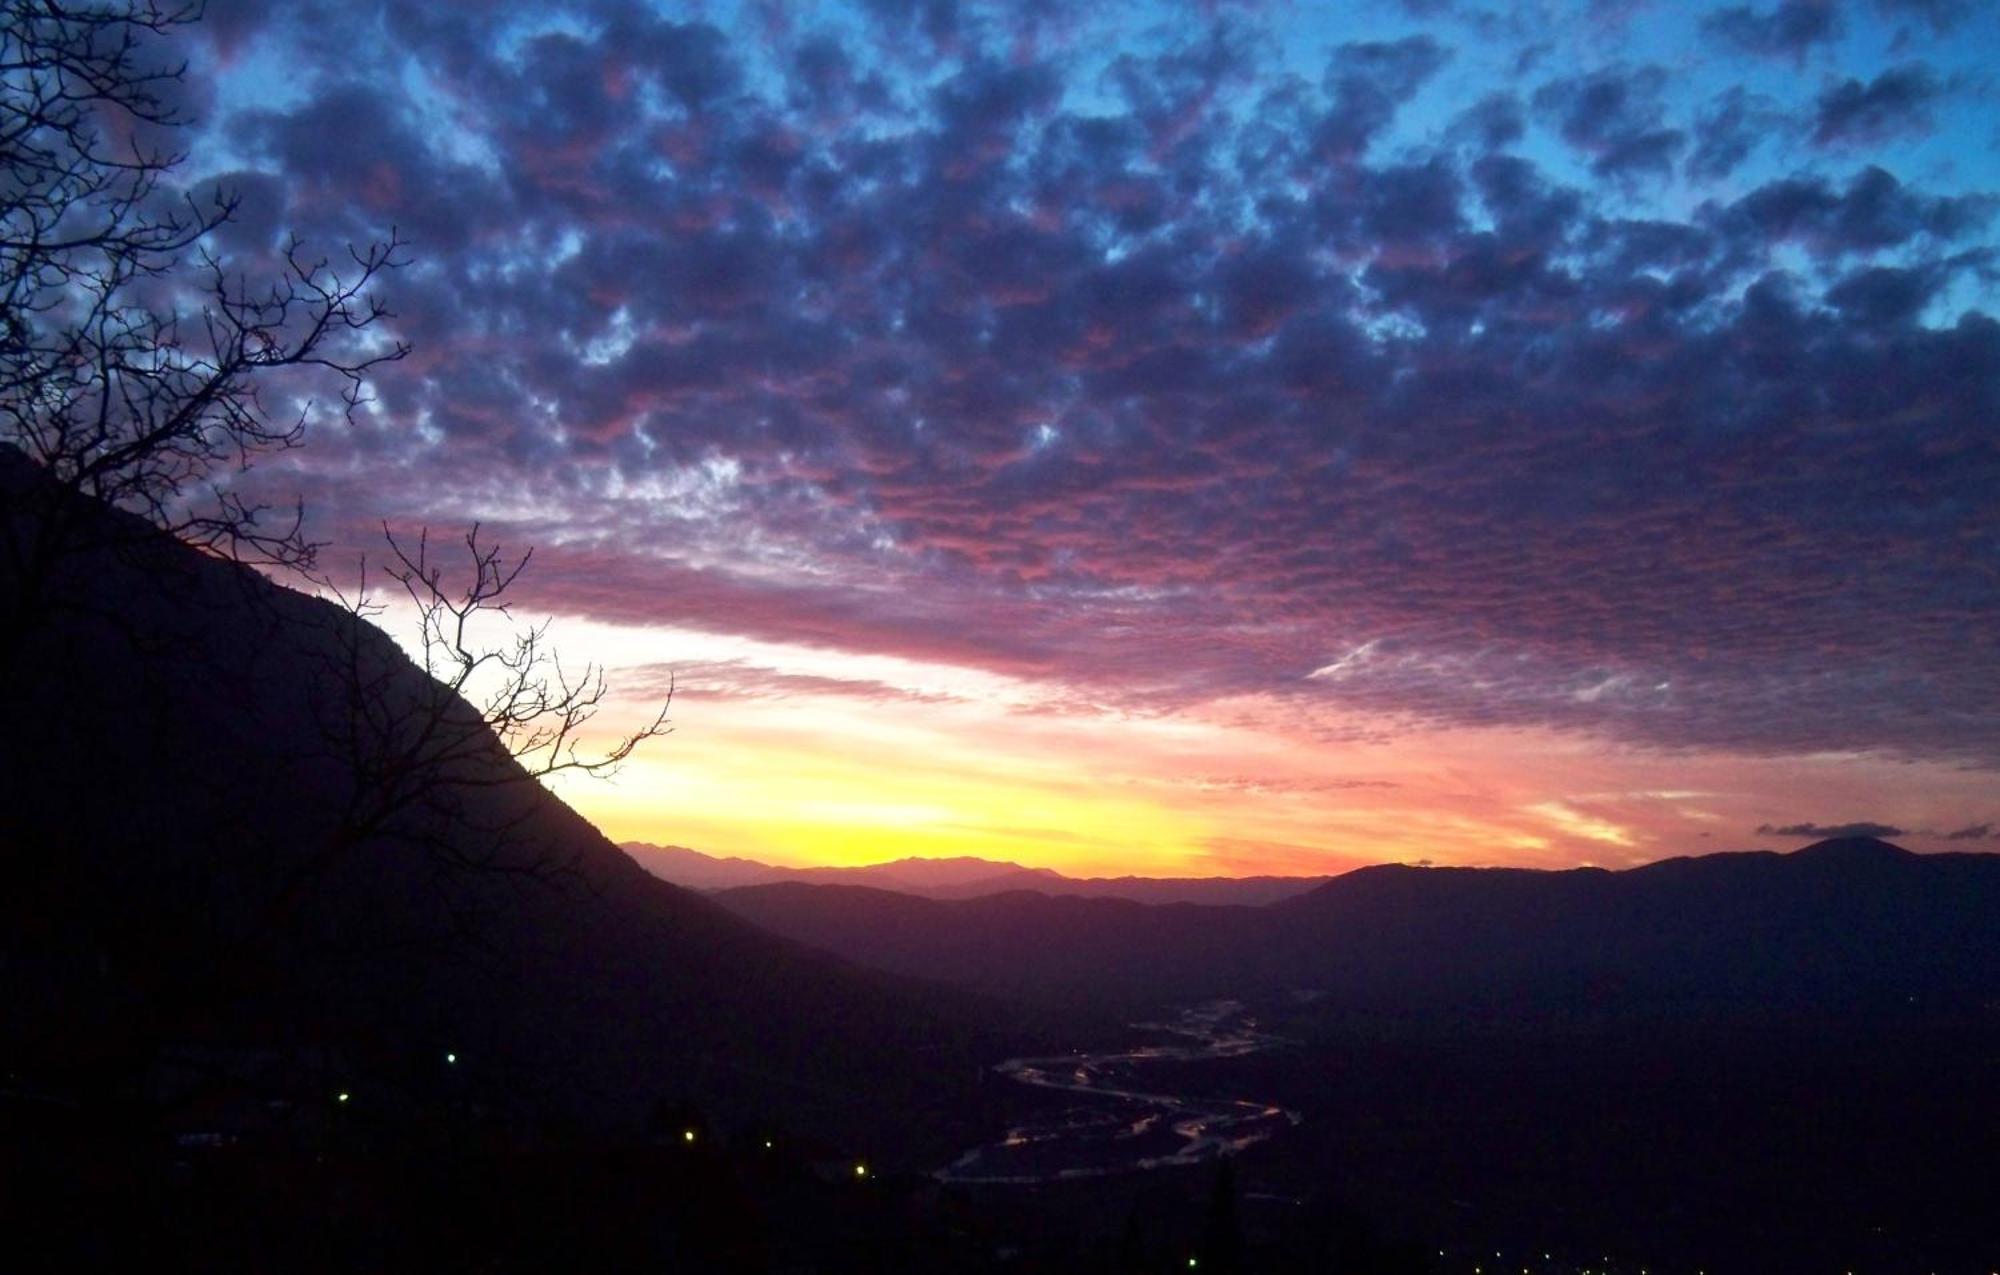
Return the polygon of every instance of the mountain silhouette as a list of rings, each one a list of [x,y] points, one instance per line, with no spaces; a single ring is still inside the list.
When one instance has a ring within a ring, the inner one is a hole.
[[[1249,992],[1305,991],[1357,1006],[1435,1006],[1505,1003],[1557,1012],[1678,1012],[1870,1003],[1921,995],[1973,998],[2000,994],[2000,855],[1915,855],[1886,842],[1822,842],[1788,855],[1758,852],[1675,859],[1623,871],[1432,868],[1388,865],[1359,869],[1266,907],[1147,906],[1122,900],[1087,900],[1021,892],[963,901],[917,899],[885,892],[793,882],[736,888],[712,897],[763,927],[883,969],[928,974],[993,993],[1030,999],[1170,999]]]
[[[1300,894],[1329,879],[1325,877],[1071,877],[1049,869],[973,857],[909,858],[858,867],[785,867],[737,857],[715,857],[682,847],[626,842],[623,847],[645,867],[665,879],[694,889],[713,890],[786,881],[865,886],[936,899],[962,899],[1024,890],[1053,895],[1123,899],[1147,903],[1198,903],[1224,905],[1261,905]]]
[[[482,1101],[530,1120],[632,1125],[663,1099],[893,1150],[898,1137],[952,1139],[946,1122],[922,1117],[954,1106],[994,1048],[982,1005],[943,989],[861,969],[761,932],[701,896],[655,878],[519,769],[489,732],[375,827],[343,827],[362,797],[389,786],[339,726],[356,707],[411,705],[425,696],[426,675],[379,631],[338,607],[179,544],[112,509],[72,501],[66,512],[80,549],[59,562],[39,615],[17,605],[30,591],[12,566],[0,566],[0,600],[21,641],[5,675],[11,725],[0,740],[0,794],[8,884],[0,910],[0,1030],[11,1087],[67,1102],[146,1089],[174,1059],[280,1057],[324,1100],[336,1082],[354,1101],[411,1102],[446,1052],[481,1080]],[[7,534],[18,544],[35,535],[57,493],[16,453],[0,457]],[[463,727],[473,710],[457,701],[444,711]],[[884,1125],[882,1103],[912,1114]]]
[[[1120,898],[1094,898],[1015,891],[959,900],[926,898],[868,887],[788,881],[721,891],[712,897],[724,906],[768,930],[877,968],[940,979],[990,995],[1060,1007],[1117,1006],[1218,996],[1242,990],[1246,976],[1264,982],[1254,955],[1265,909],[1187,904],[1143,904]]]
[[[1859,869],[1869,865],[1893,865],[1915,857],[1912,852],[1876,837],[1855,836],[1826,839],[1813,843],[1794,852],[1792,857],[1801,861]]]

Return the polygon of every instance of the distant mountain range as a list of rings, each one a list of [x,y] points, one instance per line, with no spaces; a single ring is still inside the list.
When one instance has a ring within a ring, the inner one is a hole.
[[[1579,1014],[1834,1006],[1920,997],[2000,1001],[2000,855],[1917,855],[1877,839],[1823,841],[1791,854],[1752,852],[1675,859],[1624,871],[1375,867],[1359,869],[1267,906],[1157,905],[1021,891],[964,899],[923,898],[872,887],[785,881],[722,890],[711,897],[759,926],[866,964],[1025,999],[1135,1001],[1292,992],[1351,1007],[1420,1009],[1490,1005]]]
[[[1160,878],[1130,876],[1079,878],[1040,868],[973,857],[913,858],[857,867],[784,867],[736,857],[716,857],[683,847],[626,841],[621,847],[656,876],[691,889],[714,891],[786,881],[868,887],[932,899],[966,899],[1023,890],[1058,896],[1123,899],[1146,904],[1193,903],[1215,905],[1260,906],[1302,894],[1332,879],[1325,876],[1290,877],[1282,876]]]

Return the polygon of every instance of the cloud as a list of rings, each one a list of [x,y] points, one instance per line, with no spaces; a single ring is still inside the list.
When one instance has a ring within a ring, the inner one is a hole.
[[[1865,82],[1851,77],[1828,88],[1818,98],[1811,131],[1812,140],[1819,146],[1878,144],[1928,127],[1931,109],[1945,90],[1931,69],[1916,62],[1892,68]]]
[[[1526,114],[1520,100],[1512,93],[1492,93],[1463,111],[1453,122],[1453,133],[1468,139],[1481,152],[1495,151],[1519,141],[1526,133]]]
[[[1582,812],[1560,802],[1550,801],[1533,804],[1527,807],[1528,811],[1539,816],[1567,835],[1621,847],[1629,847],[1636,844],[1634,834],[1630,830],[1610,820]]]
[[[1833,825],[1802,823],[1784,826],[1760,825],[1756,830],[1756,835],[1808,839],[1857,838],[1886,838],[1907,835],[1904,829],[1884,824],[1865,821]]]
[[[1710,208],[1707,223],[1730,240],[1730,250],[1747,254],[1764,253],[1781,244],[1798,244],[1814,254],[1829,257],[1877,253],[1927,238],[1941,244],[1959,242],[1985,229],[1996,207],[1992,193],[1930,197],[1901,183],[1887,171],[1872,164],[1855,173],[1843,190],[1818,177],[1789,177],[1756,188],[1725,209]]]
[[[677,698],[712,700],[777,700],[797,697],[832,696],[876,703],[888,701],[933,704],[963,702],[962,696],[940,691],[893,685],[878,679],[795,673],[737,659],[656,666],[643,666],[621,671],[623,688],[642,697],[656,697],[670,689]]]
[[[921,34],[933,49],[948,49],[959,43],[964,33],[966,11],[954,0],[862,0],[861,8],[879,24],[881,33],[888,46],[895,49],[905,36],[913,32]]]
[[[1316,152],[1329,159],[1347,163],[1359,158],[1405,103],[1450,60],[1450,51],[1426,34],[1389,42],[1359,42],[1344,44],[1335,51],[1324,77],[1332,108],[1322,116],[1314,138]]]
[[[1785,0],[1768,10],[1759,10],[1746,5],[1721,9],[1710,14],[1701,22],[1704,33],[1728,46],[1760,56],[1802,59],[1813,46],[1835,41],[1844,31],[1838,8],[1829,0]]]
[[[1885,15],[1899,17],[1905,15],[1922,19],[1938,34],[1943,34],[1955,28],[1976,10],[1972,0],[1874,0],[1874,7]]]
[[[1394,789],[1403,786],[1397,781],[1344,778],[1288,778],[1275,776],[1225,775],[1195,775],[1176,778],[1174,784],[1202,791],[1263,796],[1270,795],[1315,795],[1333,792]]]
[[[2000,839],[2000,833],[1995,833],[1995,826],[1988,821],[1965,826],[1942,834],[1942,839],[1949,841],[1971,841],[1993,839]]]
[[[1663,97],[1669,78],[1662,67],[1648,65],[1635,68],[1615,67],[1551,81],[1537,90],[1533,98],[1536,110],[1553,121],[1564,140],[1589,155],[1593,172],[1606,176],[1666,175],[1687,140],[1685,132],[1665,125],[1666,109]]]
[[[1689,177],[1703,182],[1725,178],[1745,162],[1775,127],[1780,116],[1773,103],[1736,85],[1713,98],[1698,115],[1694,130],[1694,147],[1685,164]]]
[[[1943,272],[1936,269],[1904,269],[1877,265],[1848,275],[1826,292],[1826,301],[1847,316],[1871,327],[1904,324],[1914,321],[1932,301],[1946,282]]]

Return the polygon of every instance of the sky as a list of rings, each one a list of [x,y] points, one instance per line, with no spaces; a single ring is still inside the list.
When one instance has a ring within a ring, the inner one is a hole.
[[[601,726],[637,723],[671,685],[673,728],[609,779],[559,789],[611,836],[796,864],[969,854],[1091,874],[1321,873],[1379,861],[1608,867],[1869,829],[1921,850],[2000,849],[2000,77],[2000,9],[1967,1],[1223,3],[485,4],[214,1],[183,43],[189,185],[241,200],[211,250],[253,275],[292,234],[320,253],[401,234],[408,263],[382,286],[411,356],[380,371],[351,421],[314,407],[307,444],[238,479],[251,492],[302,497],[332,564],[380,554],[380,526],[464,528],[536,553],[516,592],[522,615],[548,615],[566,658],[604,663],[617,695]]]

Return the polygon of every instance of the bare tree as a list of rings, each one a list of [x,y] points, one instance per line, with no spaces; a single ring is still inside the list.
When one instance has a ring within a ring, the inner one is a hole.
[[[533,558],[532,548],[511,561],[500,546],[482,545],[477,523],[463,537],[471,572],[458,585],[448,584],[445,569],[430,552],[428,531],[421,532],[413,549],[384,528],[394,564],[384,569],[417,610],[424,671],[445,695],[474,703],[487,727],[529,778],[540,779],[568,770],[603,776],[615,770],[641,742],[664,734],[673,689],[647,725],[618,739],[602,753],[580,753],[581,732],[603,703],[607,690],[601,667],[591,664],[567,670],[547,642],[548,622],[512,633],[503,644],[482,643],[476,631],[481,616],[509,616],[512,606],[505,596]]]
[[[331,377],[341,411],[361,404],[368,370],[405,356],[407,347],[375,330],[388,312],[370,288],[401,263],[397,236],[332,258],[310,254],[295,239],[272,264],[272,278],[257,282],[231,270],[208,246],[209,235],[236,216],[236,197],[223,191],[199,200],[173,184],[187,156],[166,144],[185,123],[170,101],[186,65],[165,60],[168,37],[198,16],[198,6],[133,0],[76,8],[57,0],[5,0],[0,9],[0,442],[26,454],[46,475],[40,508],[0,519],[0,554],[18,617],[32,618],[59,601],[52,582],[65,559],[92,548],[105,523],[77,514],[76,496],[109,503],[208,551],[262,564],[308,567],[314,552],[296,508],[275,520],[234,481],[258,456],[298,446],[316,409],[310,400],[275,414],[263,397],[273,378],[291,371]]]
[[[346,591],[328,577],[319,581],[356,623],[341,626],[335,646],[338,666],[329,682],[338,692],[323,703],[318,730],[353,783],[326,855],[338,856],[375,837],[394,835],[423,842],[442,868],[504,870],[547,879],[570,870],[574,847],[521,849],[511,836],[537,801],[467,800],[474,793],[538,788],[539,781],[568,772],[608,777],[645,741],[670,733],[671,684],[659,707],[638,728],[592,750],[584,735],[604,705],[609,690],[600,665],[567,666],[549,642],[547,622],[525,628],[512,625],[511,591],[532,558],[532,549],[513,559],[500,546],[483,543],[477,523],[463,536],[464,569],[452,572],[424,530],[412,545],[383,528],[390,555],[381,573],[410,608],[416,660],[424,676],[415,678],[371,624],[389,605],[370,588],[365,563],[358,584]],[[423,827],[448,831],[425,836]]]

